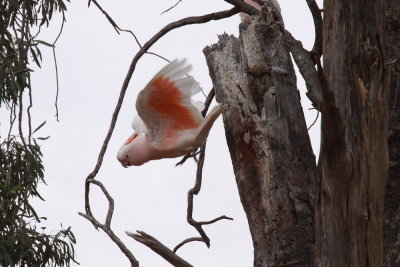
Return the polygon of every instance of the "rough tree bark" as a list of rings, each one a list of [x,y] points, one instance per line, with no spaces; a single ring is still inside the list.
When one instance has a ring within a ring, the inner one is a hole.
[[[385,62],[384,39],[384,0],[362,0],[346,1],[324,0],[324,11],[323,64],[326,81],[324,105],[322,111],[322,136],[319,163],[321,182],[316,212],[317,236],[316,243],[317,263],[322,266],[383,266],[383,219],[384,195],[388,172],[388,154],[387,137],[389,80]]]
[[[385,41],[386,59],[385,61],[389,68],[390,81],[389,112],[388,138],[389,152],[389,173],[385,196],[384,233],[384,265],[389,267],[394,266],[400,266],[400,5],[398,0],[386,0],[385,13]]]
[[[254,266],[312,266],[314,262],[314,195],[316,176],[315,158],[311,146],[296,84],[296,78],[291,61],[282,20],[279,14],[268,8],[268,13],[250,21],[241,27],[239,38],[225,35],[221,36],[219,43],[204,50],[218,101],[228,105],[227,111],[223,114],[226,136],[241,200],[248,220],[254,248]]]
[[[400,266],[400,204],[400,58],[400,7],[397,0],[364,0],[346,1],[324,0],[323,69],[319,71],[323,92],[311,92],[313,96],[323,95],[323,102],[315,105],[322,113],[321,151],[317,171],[302,113],[287,46],[294,43],[285,39],[283,23],[277,14],[268,9],[241,27],[240,38],[221,36],[219,44],[204,49],[218,100],[230,107],[224,115],[225,130],[240,195],[247,216],[254,245],[255,266],[291,265],[296,266],[354,266]],[[383,239],[384,211],[385,202],[385,239]],[[316,234],[314,263],[314,229]],[[314,197],[316,201],[314,219]]]

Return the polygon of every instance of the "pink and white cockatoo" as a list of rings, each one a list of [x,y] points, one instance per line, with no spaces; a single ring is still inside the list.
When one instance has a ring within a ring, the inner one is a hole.
[[[117,158],[125,168],[132,165],[138,166],[150,161],[165,158],[172,158],[185,155],[205,143],[208,134],[213,124],[223,110],[222,105],[216,105],[204,119],[198,110],[203,108],[190,98],[201,90],[197,82],[187,74],[192,67],[186,64],[185,60],[175,60],[160,70],[138,95],[136,102],[137,115],[132,124],[134,132],[122,146],[117,154]]]
[[[261,5],[256,2],[252,0],[244,0],[244,2],[252,6],[258,10],[261,11]],[[250,16],[248,14],[241,12],[240,15],[242,21],[245,21],[250,19]],[[277,0],[272,0],[273,3],[276,9],[277,8],[280,12],[280,6]]]

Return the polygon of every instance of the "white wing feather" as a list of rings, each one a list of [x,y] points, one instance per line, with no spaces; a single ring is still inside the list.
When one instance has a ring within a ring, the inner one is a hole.
[[[139,115],[136,115],[133,120],[132,123],[132,127],[134,130],[138,135],[145,134],[147,132],[145,124],[142,119],[141,119]]]

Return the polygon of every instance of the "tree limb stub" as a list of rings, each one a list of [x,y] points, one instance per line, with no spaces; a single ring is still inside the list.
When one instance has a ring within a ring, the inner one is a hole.
[[[134,239],[139,242],[145,245],[151,249],[156,253],[162,257],[174,266],[177,267],[194,267],[186,261],[177,255],[167,247],[155,238],[150,235],[149,235],[142,231],[137,231],[138,234],[133,233],[129,232],[126,232],[126,234]]]

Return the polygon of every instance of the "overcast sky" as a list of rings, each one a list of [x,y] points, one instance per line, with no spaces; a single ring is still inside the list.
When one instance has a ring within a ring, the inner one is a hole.
[[[130,266],[128,260],[111,240],[101,231],[97,232],[88,221],[77,214],[84,211],[84,179],[93,170],[102,143],[106,134],[119,93],[130,63],[138,48],[132,36],[126,33],[117,34],[106,19],[94,5],[87,7],[87,1],[73,1],[68,4],[67,19],[63,32],[57,44],[57,56],[60,84],[59,102],[60,122],[56,122],[54,105],[56,82],[51,49],[43,47],[44,58],[42,68],[33,74],[34,99],[33,118],[33,128],[45,120],[47,124],[37,133],[35,137],[51,135],[50,139],[42,143],[46,173],[47,186],[42,185],[39,189],[46,201],[34,201],[39,215],[48,217],[46,231],[56,231],[60,225],[71,226],[77,238],[76,253],[81,266],[88,267]],[[115,210],[112,223],[113,230],[131,250],[142,266],[170,266],[167,262],[143,245],[126,236],[124,232],[142,230],[152,235],[171,248],[184,239],[199,235],[186,221],[187,192],[194,184],[196,165],[192,160],[180,167],[175,167],[176,159],[153,161],[139,167],[122,168],[116,158],[116,153],[121,145],[132,132],[131,122],[136,112],[134,108],[137,93],[166,62],[154,56],[146,55],[139,62],[132,79],[101,169],[96,178],[106,186],[115,201]],[[253,257],[252,244],[246,219],[238,194],[223,130],[221,117],[210,132],[207,147],[202,190],[194,202],[194,218],[198,220],[209,220],[222,215],[233,217],[235,221],[220,221],[204,228],[211,240],[210,250],[201,242],[193,242],[180,249],[178,254],[196,267],[231,266],[235,267],[252,266]],[[168,23],[187,16],[198,15],[229,9],[230,5],[221,0],[183,0],[177,7],[166,14],[160,15],[162,11],[173,5],[177,0],[129,1],[125,0],[99,1],[104,9],[109,13],[120,27],[132,30],[143,44]],[[187,26],[169,33],[149,50],[170,59],[187,58],[193,66],[192,74],[207,94],[212,86],[202,49],[218,41],[218,34],[226,33],[238,36],[239,15],[227,19],[200,25]],[[305,0],[280,1],[286,28],[310,50],[312,46],[314,33],[312,19]],[[107,202],[104,196],[92,186],[91,204],[94,214],[100,220],[106,216]],[[308,126],[314,120],[316,113],[304,94],[304,82],[298,77],[298,83]],[[40,39],[52,43],[60,26],[60,20],[54,19],[51,29],[43,30]],[[319,150],[319,122],[310,130],[311,140],[315,151]],[[196,99],[205,99],[200,93]]]

